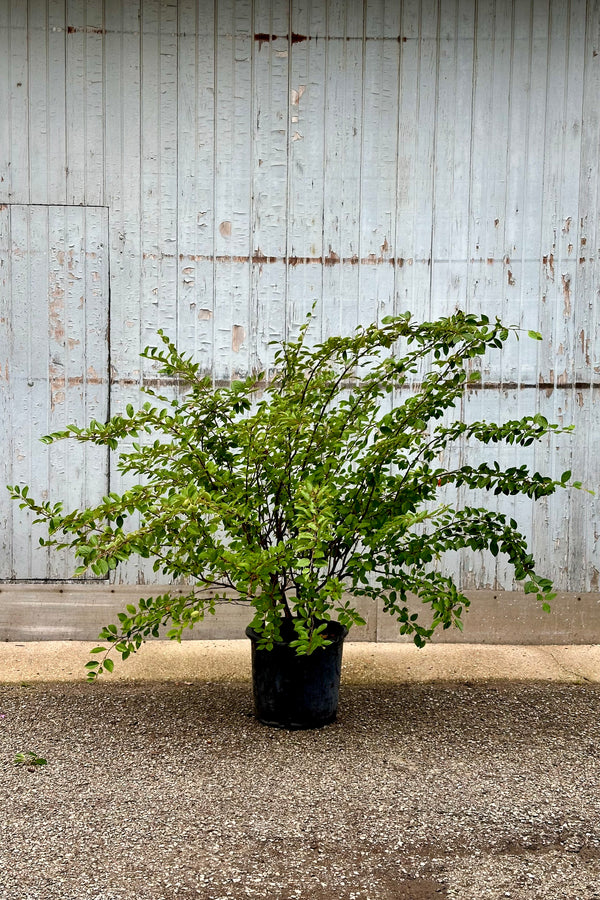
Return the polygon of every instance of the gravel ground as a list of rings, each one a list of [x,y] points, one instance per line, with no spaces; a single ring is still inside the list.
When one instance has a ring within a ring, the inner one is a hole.
[[[0,899],[5,900],[166,900],[173,898],[253,898],[331,900],[480,900],[505,897],[580,900],[600,899],[600,684],[485,683],[342,686],[338,722],[318,731],[292,732],[269,729],[252,718],[250,685],[241,683],[104,684],[0,685]],[[13,765],[16,752],[35,749],[48,764],[34,768]]]

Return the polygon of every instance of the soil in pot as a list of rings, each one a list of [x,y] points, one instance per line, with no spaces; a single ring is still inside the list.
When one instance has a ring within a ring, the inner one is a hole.
[[[257,650],[259,635],[248,626],[245,633],[251,639],[253,688],[255,715],[260,721],[270,726],[293,729],[304,729],[321,727],[335,720],[337,714],[343,643],[349,629],[332,620],[328,623],[327,636],[332,642],[328,647],[318,649],[308,656],[297,656],[294,648],[289,646],[289,641],[294,640],[295,634],[285,635],[287,640],[275,644],[272,650]]]

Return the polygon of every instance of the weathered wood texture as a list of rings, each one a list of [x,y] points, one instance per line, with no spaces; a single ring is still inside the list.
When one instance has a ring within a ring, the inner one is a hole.
[[[71,576],[75,563],[71,555],[39,547],[39,538],[45,532],[33,524],[31,513],[19,509],[4,489],[5,484],[28,484],[34,497],[64,501],[65,508],[78,508],[101,499],[108,486],[108,457],[105,449],[63,441],[49,447],[39,443],[39,436],[63,428],[67,423],[106,419],[108,408],[108,213],[101,207],[44,206],[10,204],[0,208],[1,293],[0,298],[0,443],[0,578],[5,579],[63,579]]]
[[[319,301],[314,339],[409,308],[421,319],[442,315],[460,306],[544,332],[545,343],[515,342],[485,364],[482,389],[469,394],[462,413],[470,418],[493,414],[502,418],[535,411],[577,426],[576,438],[550,442],[527,455],[501,450],[503,463],[530,462],[557,474],[568,467],[594,489],[600,464],[592,443],[599,430],[599,286],[600,6],[598,0],[202,0],[0,0],[0,199],[2,210],[1,416],[2,478],[50,486],[56,499],[73,489],[79,501],[93,495],[106,473],[80,458],[73,462],[39,449],[34,436],[66,418],[82,422],[107,406],[100,373],[92,388],[87,372],[104,373],[110,350],[110,406],[115,411],[138,399],[139,386],[153,371],[140,363],[139,352],[163,326],[219,380],[271,364],[269,342],[296,332],[312,302]],[[599,589],[598,510],[589,496],[572,493],[536,508],[517,500],[502,505],[520,515],[542,566],[564,591]],[[32,552],[26,523],[2,501],[1,577],[65,577],[70,565]],[[77,264],[85,271],[85,310],[94,306],[97,326],[90,338],[86,315],[75,311],[60,336],[51,313],[52,259],[68,251],[74,228]],[[444,560],[467,588],[512,588],[511,574],[500,559],[464,557]],[[154,579],[149,567],[130,565],[116,577],[133,582]],[[57,399],[56,379],[67,379],[64,399]],[[110,335],[105,336],[109,304],[108,259],[110,263]],[[98,252],[98,269],[90,270],[90,252]],[[113,467],[110,486],[118,490],[120,477]]]

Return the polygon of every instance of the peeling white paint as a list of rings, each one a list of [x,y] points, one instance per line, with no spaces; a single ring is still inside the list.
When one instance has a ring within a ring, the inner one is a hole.
[[[7,367],[7,384],[0,394],[0,484],[29,484],[35,497],[47,490],[52,502],[63,501],[66,507],[80,507],[99,501],[108,488],[107,454],[92,445],[60,442],[50,448],[38,442],[41,435],[64,428],[70,421],[82,424],[91,418],[105,419],[108,408],[108,340],[108,254],[102,249],[108,245],[108,210],[99,208],[29,205],[14,204],[0,211],[0,255],[9,260],[11,277],[0,291],[0,305],[3,311],[0,327],[0,345],[9,349],[10,371]],[[74,556],[66,551],[41,550],[37,539],[43,532],[26,510],[19,510],[6,491],[0,491],[0,579],[29,578],[50,579],[71,577],[75,564]],[[86,304],[81,304],[81,284],[86,288]],[[94,259],[85,251],[94,249]],[[101,288],[93,293],[92,284]]]

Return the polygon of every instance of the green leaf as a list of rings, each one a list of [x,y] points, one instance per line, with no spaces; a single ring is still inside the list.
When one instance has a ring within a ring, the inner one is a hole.
[[[92,568],[95,573],[99,575],[106,575],[109,571],[109,566],[107,560],[102,558],[102,559],[97,560],[97,562],[93,564]]]
[[[539,341],[543,340],[542,334],[536,331],[530,330],[528,332],[528,336],[532,339]]]
[[[13,760],[13,764],[21,766],[34,766],[47,765],[47,760],[38,755],[36,751],[21,751],[16,754]]]
[[[104,668],[110,673],[113,671],[114,667],[114,661],[109,658],[107,658],[104,662]]]

